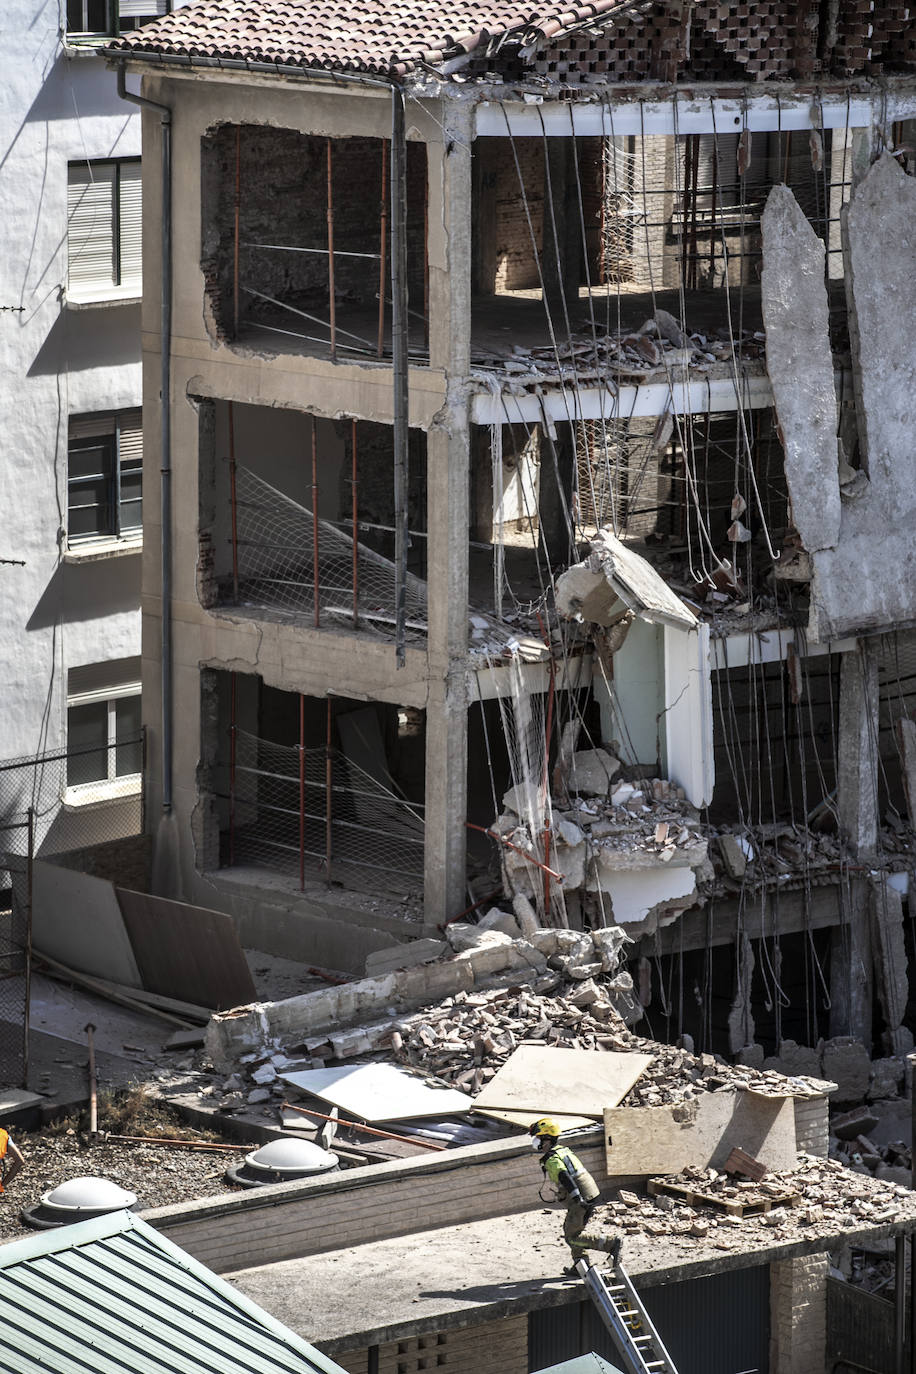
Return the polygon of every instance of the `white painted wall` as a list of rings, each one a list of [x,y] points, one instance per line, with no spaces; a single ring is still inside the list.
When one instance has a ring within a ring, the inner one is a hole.
[[[63,42],[63,0],[4,0],[0,8],[0,50],[4,56],[0,94],[0,454],[4,517],[0,525],[0,558],[25,559],[25,567],[0,565],[0,660],[3,666],[3,690],[0,694],[0,759],[59,748],[65,743],[67,670],[73,666],[140,654],[140,555],[136,553],[90,564],[65,562],[68,415],[140,405],[141,397],[139,305],[119,304],[77,311],[67,307],[67,161],[90,157],[134,156],[140,153],[139,111],[117,99],[115,76],[94,53],[68,53]]]

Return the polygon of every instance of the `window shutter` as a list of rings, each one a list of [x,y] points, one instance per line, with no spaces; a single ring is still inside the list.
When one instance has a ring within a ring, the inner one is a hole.
[[[119,430],[119,455],[120,477],[119,503],[120,507],[119,524],[121,532],[142,528],[142,459],[143,455],[142,412],[138,410],[124,413],[120,419]]]
[[[99,437],[115,433],[115,417],[111,414],[106,414],[101,416],[91,415],[75,418],[71,417],[69,421],[69,439],[72,441]],[[129,412],[138,416],[140,412]]]
[[[167,0],[120,0],[119,11],[121,18],[141,18],[165,15],[168,11]]]
[[[76,294],[100,290],[114,285],[116,278],[114,219],[115,165],[111,163],[92,166],[83,163],[70,166],[68,180],[68,265],[70,290]]]
[[[141,193],[141,165],[139,161],[122,163],[120,167],[120,218],[119,222],[120,238],[121,286],[141,286],[142,264],[142,216]]]

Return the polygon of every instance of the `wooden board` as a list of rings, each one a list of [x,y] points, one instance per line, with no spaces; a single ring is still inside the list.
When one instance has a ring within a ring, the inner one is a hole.
[[[475,1106],[474,1111],[483,1116],[506,1124],[518,1126],[527,1129],[535,1118],[531,1110],[518,1111],[494,1109],[480,1109]],[[557,1124],[562,1132],[566,1132],[587,1127],[594,1127],[596,1118],[551,1112],[551,1117]]]
[[[770,1171],[793,1168],[797,1161],[793,1100],[735,1091],[708,1092],[676,1106],[608,1109],[604,1114],[606,1156],[609,1174],[623,1175],[677,1174],[687,1167],[722,1169],[732,1149],[737,1145]]]
[[[671,1182],[665,1179],[649,1179],[647,1187],[648,1196],[668,1195],[677,1198],[691,1206],[712,1206],[737,1217],[768,1213],[775,1207],[786,1206],[797,1206],[801,1200],[801,1194],[795,1192],[773,1195],[752,1195],[739,1199],[700,1190]]]
[[[653,1059],[645,1054],[521,1045],[517,1048],[475,1099],[475,1109],[528,1113],[526,1124],[536,1115],[566,1115],[601,1121],[603,1110],[620,1102]]]
[[[224,913],[117,887],[116,894],[144,987],[148,990],[214,1009],[223,1010],[255,1001],[256,989],[232,919]]]

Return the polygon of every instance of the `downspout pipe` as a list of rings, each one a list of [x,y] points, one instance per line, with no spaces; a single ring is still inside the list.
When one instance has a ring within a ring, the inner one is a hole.
[[[126,66],[120,61],[117,66],[117,90],[121,99],[158,113],[161,123],[161,293],[160,338],[161,369],[160,394],[161,459],[160,464],[161,596],[161,805],[164,815],[172,811],[173,695],[172,619],[171,430],[171,413],[172,265],[172,205],[171,148],[172,112],[170,107],[126,90]]]

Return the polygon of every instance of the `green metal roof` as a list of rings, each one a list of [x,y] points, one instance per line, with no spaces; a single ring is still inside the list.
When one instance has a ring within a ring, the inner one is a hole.
[[[621,1370],[594,1352],[590,1352],[579,1357],[550,1366],[537,1372],[539,1374],[622,1374]]]
[[[230,1374],[344,1374],[338,1366],[131,1212],[121,1211],[0,1246],[0,1369],[25,1374]]]

